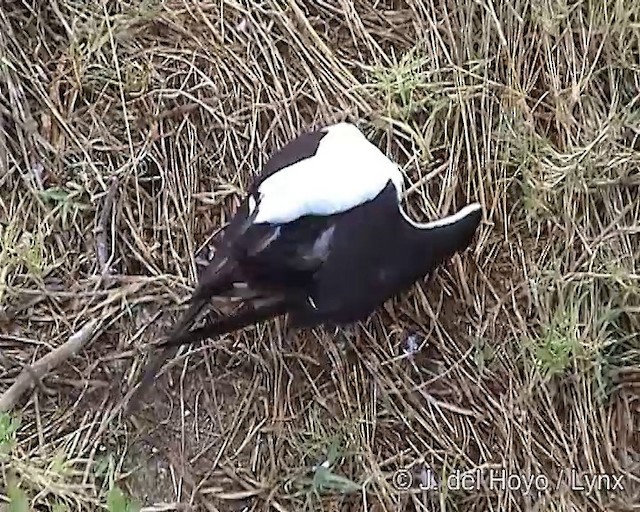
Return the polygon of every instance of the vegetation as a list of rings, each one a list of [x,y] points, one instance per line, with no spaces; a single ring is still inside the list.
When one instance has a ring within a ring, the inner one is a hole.
[[[632,510],[640,500],[640,6],[634,0],[380,1],[305,2],[267,0],[260,2],[10,0],[0,3],[0,405],[0,506],[12,510],[186,510],[405,510]],[[149,346],[177,316],[197,277],[196,255],[208,250],[210,235],[225,222],[266,157],[303,129],[344,119],[357,121],[371,138],[402,165],[409,185],[405,199],[414,218],[424,220],[447,214],[476,199],[484,205],[485,218],[472,249],[440,270],[431,286],[421,284],[344,337],[327,331],[290,332],[281,319],[183,350],[161,376],[144,409],[134,420],[122,418],[123,395],[137,380]],[[553,485],[530,492],[483,483],[473,489],[397,490],[393,472],[406,467],[418,482],[428,466],[441,481],[449,474],[501,468],[523,477],[543,476]],[[581,490],[566,478],[571,469],[580,475],[620,475],[624,488]]]

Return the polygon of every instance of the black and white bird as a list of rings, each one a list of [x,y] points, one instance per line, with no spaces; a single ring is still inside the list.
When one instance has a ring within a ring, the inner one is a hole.
[[[402,208],[403,178],[400,168],[369,141],[355,125],[343,122],[301,134],[274,154],[266,163],[262,173],[253,183],[235,215],[223,231],[214,257],[200,278],[187,311],[162,347],[175,346],[230,332],[272,317],[287,314],[291,327],[342,326],[364,320],[388,299],[411,287],[416,281],[428,275],[441,263],[469,246],[481,220],[481,205],[474,203],[443,219],[421,224],[410,219]],[[233,314],[215,319],[211,324],[189,331],[199,313],[213,297],[241,299],[241,304]],[[155,375],[157,367],[146,370],[142,385],[148,385]]]

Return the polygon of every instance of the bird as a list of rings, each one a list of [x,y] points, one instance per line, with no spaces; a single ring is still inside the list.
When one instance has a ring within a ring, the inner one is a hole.
[[[353,123],[339,122],[301,133],[268,158],[261,172],[252,182],[236,213],[221,232],[214,256],[200,276],[187,309],[164,342],[157,346],[165,350],[155,364],[148,367],[141,380],[140,388],[150,385],[161,365],[173,348],[241,329],[252,324],[286,314],[291,328],[313,328],[321,325],[335,329],[364,321],[387,300],[403,292],[455,254],[468,249],[482,219],[482,207],[478,202],[469,204],[453,214],[430,222],[419,223],[411,219],[402,206],[404,180],[400,166],[387,156]],[[240,306],[230,315],[220,315],[204,326],[190,330],[202,310],[214,298],[239,302]]]

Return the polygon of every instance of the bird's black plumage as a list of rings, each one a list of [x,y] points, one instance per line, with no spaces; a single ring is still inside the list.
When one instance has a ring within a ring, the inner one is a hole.
[[[410,221],[401,209],[398,197],[397,176],[393,175],[375,197],[328,215],[306,214],[287,222],[255,222],[262,200],[261,185],[281,170],[314,157],[323,143],[327,131],[317,130],[303,134],[286,145],[269,159],[262,173],[251,185],[237,212],[223,232],[214,257],[201,276],[186,313],[163,345],[165,349],[242,328],[246,325],[278,315],[288,314],[292,326],[307,327],[322,325],[340,326],[366,319],[383,302],[408,288],[417,280],[431,273],[437,265],[468,247],[481,219],[481,208],[476,204],[445,220],[422,225]],[[211,324],[189,332],[198,313],[212,297],[242,298],[244,304],[228,317],[218,318]],[[341,151],[370,151],[364,138],[356,139],[353,147],[334,138]],[[149,384],[158,368],[156,364],[145,373],[141,387]],[[340,170],[348,174],[350,168]]]

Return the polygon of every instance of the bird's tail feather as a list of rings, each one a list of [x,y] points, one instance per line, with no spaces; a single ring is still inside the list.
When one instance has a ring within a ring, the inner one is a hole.
[[[203,299],[191,301],[188,309],[183,315],[179,323],[174,328],[168,339],[171,340],[178,339],[188,331],[200,312],[204,307],[207,301]],[[164,362],[174,356],[171,352],[165,349],[161,353],[157,358],[146,367],[139,386],[139,393],[143,392],[145,388],[151,384],[157,373]]]
[[[212,322],[193,330],[188,330],[204,305],[204,301],[193,302],[179,324],[168,339],[157,346],[161,351],[156,357],[152,358],[146,366],[138,387],[134,390],[127,404],[125,415],[130,415],[137,407],[138,402],[145,392],[149,388],[163,364],[177,353],[180,346],[197,342],[211,337],[218,336],[241,329],[251,324],[286,313],[286,303],[284,299],[274,297],[269,299],[258,299],[245,303],[233,314],[227,317],[220,317]]]
[[[144,369],[143,374],[137,387],[132,393],[127,404],[126,414],[127,416],[136,409],[139,400],[151,385],[162,365],[168,360],[175,356],[180,345],[173,345],[163,349],[158,355],[147,363]],[[191,300],[188,310],[184,314],[169,336],[168,340],[172,340],[179,339],[187,332],[206,303],[205,299]]]
[[[256,300],[244,304],[233,314],[227,317],[219,317],[214,321],[191,331],[183,332],[180,336],[167,340],[159,345],[164,349],[197,342],[207,338],[218,336],[239,330],[251,324],[287,313],[287,302],[278,296],[273,298]]]
[[[213,260],[209,263],[200,277],[198,284],[190,301],[188,310],[184,314],[169,335],[167,340],[163,345],[161,353],[147,364],[139,384],[130,397],[127,407],[127,415],[135,408],[137,402],[144,392],[151,384],[164,362],[174,356],[177,351],[176,347],[191,342],[182,340],[192,326],[200,312],[212,297],[220,295],[226,295],[238,298],[251,298],[253,291],[235,289],[234,284],[243,279],[236,260],[233,256],[229,240],[233,241],[250,223],[255,217],[257,211],[250,215],[244,213],[235,217],[229,224],[216,235],[221,240]],[[241,207],[246,210],[248,202]]]
[[[233,283],[238,277],[238,269],[236,263],[225,254],[226,251],[221,251],[209,264],[199,282],[195,292],[189,302],[189,307],[174,327],[168,336],[169,347],[177,347],[183,344],[177,342],[191,327],[199,314],[212,297],[227,292],[233,292]],[[135,409],[139,400],[151,385],[159,370],[166,361],[175,356],[177,348],[164,348],[161,352],[147,363],[137,387],[132,393],[127,405],[127,416]]]

